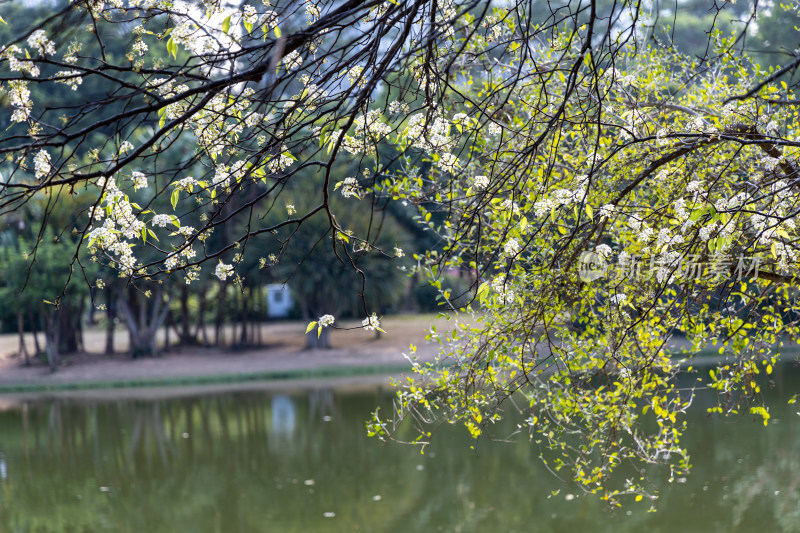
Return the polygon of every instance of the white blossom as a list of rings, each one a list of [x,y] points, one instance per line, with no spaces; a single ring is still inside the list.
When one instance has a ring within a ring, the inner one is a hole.
[[[613,204],[606,204],[600,207],[600,216],[604,218],[609,218],[613,216],[616,210],[616,206]]]
[[[610,246],[606,244],[600,244],[595,247],[595,252],[600,255],[603,259],[607,259],[612,255],[612,250]]]
[[[143,173],[139,171],[132,171],[131,178],[133,182],[134,190],[136,190],[148,187],[148,183],[147,176]]]
[[[28,37],[27,41],[29,46],[37,51],[41,55],[51,55],[55,54],[55,46],[53,42],[48,40],[44,30],[36,30]]]
[[[134,148],[133,144],[128,141],[123,141],[120,146],[118,152],[120,154],[125,154],[130,151],[134,149]]]
[[[36,178],[41,179],[47,177],[51,170],[51,158],[48,152],[44,150],[40,150],[34,157],[35,173]]]
[[[322,315],[324,316],[319,317],[318,322],[319,326],[324,327],[328,327],[334,324],[335,318],[334,316],[329,314]]]
[[[215,269],[215,274],[221,281],[225,281],[228,277],[233,275],[233,269],[232,265],[224,263],[220,261],[217,265]]]
[[[352,177],[344,179],[341,183],[341,192],[342,196],[346,198],[355,197],[360,198],[361,193],[360,192],[358,183],[356,179]]]
[[[294,50],[282,58],[283,62],[288,70],[294,70],[298,68],[302,65],[303,59],[297,51],[298,50]]]
[[[374,313],[369,317],[368,317],[362,321],[362,327],[366,330],[376,330],[380,328],[380,323],[375,313]]]
[[[172,220],[172,216],[165,214],[157,214],[152,217],[151,223],[153,226],[166,227]]]
[[[510,256],[516,256],[520,251],[520,245],[517,239],[511,238],[505,243],[504,247],[504,251],[505,255]]]

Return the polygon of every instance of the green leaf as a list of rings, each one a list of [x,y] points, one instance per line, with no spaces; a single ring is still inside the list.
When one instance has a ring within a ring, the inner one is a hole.
[[[307,334],[317,325],[317,321],[311,321],[307,326],[305,333]]]
[[[487,282],[483,282],[479,287],[477,291],[477,296],[480,303],[483,304],[489,293],[490,284]]]
[[[174,211],[175,207],[176,208],[178,200],[179,200],[179,190],[175,188],[172,192],[171,197],[171,203]]]
[[[279,27],[277,26],[276,25],[273,29],[276,38],[281,38],[282,33]]]
[[[173,37],[171,35],[170,38],[167,43],[167,50],[169,54],[173,56],[173,58],[177,59],[177,56],[178,46]]]
[[[252,23],[244,22],[244,26],[248,33],[252,33],[253,28],[253,24]]]
[[[222,31],[227,35],[229,31],[231,26],[231,18],[232,14],[229,14],[224,20],[222,24]]]
[[[0,19],[0,23],[7,24],[7,23],[1,16]]]

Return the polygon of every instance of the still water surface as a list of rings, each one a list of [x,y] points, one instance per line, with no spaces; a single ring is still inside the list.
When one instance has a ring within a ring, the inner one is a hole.
[[[377,404],[389,409],[391,392],[384,388],[340,390],[321,388],[285,393],[250,391],[155,400],[93,401],[73,399],[42,399],[8,403],[0,413],[0,533],[97,532],[141,533],[182,532],[446,532],[677,531],[720,532],[743,531],[800,532],[800,417],[786,399],[800,390],[800,371],[785,366],[773,375],[774,386],[766,393],[774,422],[766,429],[749,416],[730,418],[707,417],[705,409],[714,399],[699,396],[688,418],[691,430],[686,439],[694,467],[686,482],[662,485],[655,514],[642,504],[611,513],[598,499],[577,496],[539,465],[537,449],[523,436],[511,442],[478,441],[477,446],[458,428],[442,432],[424,455],[410,446],[386,445],[365,436],[364,422]]]

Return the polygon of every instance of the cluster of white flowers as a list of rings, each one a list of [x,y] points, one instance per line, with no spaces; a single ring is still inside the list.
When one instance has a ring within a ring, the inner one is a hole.
[[[609,218],[614,216],[617,207],[613,204],[606,204],[602,206],[601,205],[599,213],[602,218]]]
[[[354,132],[354,136],[345,135],[342,145],[345,150],[355,155],[359,155],[364,154],[369,155],[375,153],[375,144],[386,137],[391,131],[390,126],[383,121],[380,111],[376,110],[370,110],[364,115],[359,116],[353,121]]]
[[[362,321],[362,325],[363,329],[370,331],[371,330],[376,330],[380,328],[380,323],[375,313],[374,313]]]
[[[684,240],[683,236],[679,235],[672,235],[669,228],[662,228],[659,232],[657,236],[656,245],[659,248],[682,244]]]
[[[175,254],[171,254],[166,258],[165,263],[165,267],[169,272],[169,270],[173,270],[178,266],[179,262],[179,257]]]
[[[610,301],[613,305],[618,306],[626,302],[627,300],[627,295],[626,295],[622,293],[617,293],[619,294],[615,294],[610,297]]]
[[[699,238],[704,242],[709,240],[716,232],[718,228],[718,224],[715,222],[712,223],[699,229]]]
[[[686,127],[686,131],[693,132],[697,131],[702,132],[706,130],[708,126],[701,116],[695,116],[687,123]]]
[[[233,269],[232,265],[224,263],[220,261],[217,265],[215,269],[215,274],[221,281],[225,281],[228,277],[233,275]]]
[[[10,103],[15,109],[11,118],[11,122],[24,122],[29,118],[31,110],[33,104],[30,100],[30,92],[25,81],[13,80],[9,82],[10,87],[9,94]]]
[[[658,130],[656,134],[656,143],[659,147],[668,144],[669,140],[667,137],[669,131],[663,128]]]
[[[256,11],[254,7],[249,5],[245,5],[242,10],[241,16],[242,20],[245,24],[254,25],[258,22],[258,16]]]
[[[606,244],[600,244],[595,247],[595,252],[599,255],[606,260],[611,256],[612,250],[610,246]]]
[[[42,56],[51,55],[55,54],[55,46],[53,42],[48,39],[44,30],[36,30],[27,38],[28,45],[35,50]]]
[[[287,169],[294,163],[294,159],[287,154],[289,154],[287,146],[283,144],[282,148],[282,152],[276,157],[271,158],[267,163],[267,166],[271,173],[276,173],[281,172]]]
[[[42,179],[48,176],[51,170],[51,158],[48,152],[44,150],[40,150],[34,157],[34,172],[37,179]]]
[[[17,54],[21,54],[22,50],[14,44],[5,50],[2,54],[8,59],[10,70],[24,73],[32,77],[37,77],[40,73],[40,69],[32,60],[27,58],[23,59],[17,58]]]
[[[447,152],[440,154],[437,162],[437,166],[442,170],[450,173],[454,173],[458,170],[459,166],[458,158],[454,154]]]
[[[140,40],[135,41],[132,47],[132,51],[138,54],[140,57],[145,55],[148,50],[148,46],[143,40],[139,39]]]
[[[171,17],[175,25],[170,35],[176,44],[183,46],[185,50],[195,55],[200,55],[213,54],[219,51],[218,45],[218,41],[211,37],[201,28],[196,25],[187,15],[174,12]],[[173,10],[178,9],[173,6]]]
[[[678,251],[670,251],[660,255],[656,260],[657,267],[655,272],[656,280],[660,283],[671,281],[676,273],[680,273],[679,270],[680,265],[684,258]]]
[[[439,114],[435,115],[432,120],[428,120],[427,113],[418,113],[409,118],[406,134],[407,138],[412,145],[432,153],[436,153],[440,154],[451,151],[455,146],[456,139],[450,137],[451,126],[450,122]]]
[[[112,177],[98,179],[98,186],[104,188],[103,200],[107,209],[96,207],[90,209],[89,214],[92,219],[99,220],[104,217],[108,208],[109,214],[101,227],[93,228],[89,233],[89,249],[93,253],[99,250],[112,254],[122,274],[128,274],[132,272],[136,264],[136,259],[132,252],[132,244],[123,240],[136,238],[144,226],[144,223],[137,219],[132,206],[125,195],[119,190]]]
[[[346,198],[354,197],[361,198],[361,192],[357,180],[353,177],[348,177],[343,180],[341,184],[341,192],[342,196]]]
[[[353,66],[348,70],[347,75],[348,80],[351,85],[357,84],[358,86],[362,88],[366,86],[368,80],[366,76],[363,76],[363,67],[359,66]]]
[[[292,204],[286,204],[287,215],[290,216],[296,214],[296,209],[294,205]]]
[[[293,51],[283,57],[283,62],[288,70],[294,70],[299,68],[302,66],[303,60],[302,56],[298,52],[297,50],[293,50]]]
[[[76,91],[83,81],[83,73],[76,70],[70,70],[68,71],[60,71],[55,73],[55,83],[60,83],[68,86],[71,90]]]
[[[673,205],[675,212],[677,218],[682,219],[686,219],[690,216],[686,208],[686,201],[684,198],[680,198],[675,201]]]
[[[394,254],[396,258],[400,258],[405,256],[404,252],[402,249],[402,248],[395,246],[394,249]]]
[[[634,231],[638,231],[641,227],[642,225],[642,221],[634,216],[629,216],[627,222],[628,226]]]
[[[305,5],[305,11],[307,23],[310,25],[317,21],[320,16],[320,10],[318,6],[311,0],[306,0]]]
[[[504,245],[503,249],[505,256],[515,256],[519,254],[520,250],[520,245],[518,240],[514,238],[510,238]]]
[[[314,111],[318,105],[325,101],[328,96],[328,91],[322,89],[315,84],[311,83],[311,78],[307,75],[301,75],[301,80],[304,86],[304,95],[302,94],[292,98],[298,100],[302,100],[307,110]]]
[[[534,203],[534,211],[537,217],[546,216],[553,209],[560,206],[568,206],[581,201],[585,195],[585,189],[582,185],[573,190],[571,189],[555,189],[548,198],[544,198]]]
[[[155,214],[151,220],[151,225],[160,227],[164,228],[173,220],[172,216],[165,214]]]
[[[148,181],[147,176],[143,173],[139,171],[133,171],[131,175],[131,179],[133,183],[134,190],[137,190],[148,187]]]
[[[246,126],[250,127],[254,127],[258,125],[263,121],[264,115],[260,113],[253,112],[249,114],[245,117],[245,122]]]
[[[498,296],[504,305],[508,305],[512,303],[516,296],[515,292],[507,286],[506,278],[505,274],[499,274],[492,280],[491,285],[492,289]]]
[[[653,228],[649,227],[649,225],[645,223],[642,223],[638,235],[638,242],[643,243],[648,243],[652,237],[655,232]]]
[[[318,325],[322,327],[327,327],[332,326],[335,320],[335,316],[328,314],[326,314],[318,318]]]
[[[126,140],[122,142],[119,148],[118,153],[121,154],[126,154],[130,151],[134,149],[134,148],[133,144]]]
[[[486,189],[489,185],[489,178],[484,175],[480,175],[473,178],[473,187],[478,190],[482,190]]]
[[[519,206],[516,202],[508,198],[501,201],[498,205],[498,210],[507,212],[511,212],[513,214],[519,214],[520,211]]]
[[[192,192],[194,188],[199,183],[193,177],[189,176],[190,177],[183,178],[172,184],[178,190],[183,190],[188,192]]]
[[[396,100],[394,100],[389,103],[389,112],[392,114],[401,114],[399,113],[407,114],[410,112],[410,108],[408,104],[404,102]]]
[[[771,172],[780,164],[781,160],[780,158],[774,158],[769,156],[765,156],[765,157],[761,159],[760,163],[766,172]]]
[[[214,187],[227,187],[229,183],[230,177],[230,168],[225,165],[219,165],[215,167],[215,174],[211,181],[211,185]]]

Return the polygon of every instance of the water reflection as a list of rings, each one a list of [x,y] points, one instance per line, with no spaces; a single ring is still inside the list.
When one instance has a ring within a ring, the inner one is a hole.
[[[769,394],[774,423],[765,429],[747,417],[724,419],[707,416],[703,407],[713,399],[700,396],[688,418],[692,431],[686,438],[694,467],[691,476],[661,488],[657,514],[646,513],[647,506],[612,514],[598,500],[584,497],[556,481],[538,462],[539,451],[522,437],[512,442],[479,441],[474,452],[462,431],[446,427],[423,456],[413,447],[382,444],[365,437],[364,422],[376,404],[389,408],[390,392],[377,389],[355,392],[316,389],[295,393],[241,392],[152,401],[132,400],[109,402],[54,399],[27,402],[0,412],[0,532],[126,532],[387,531],[563,531],[592,528],[598,531],[748,531],[757,530],[794,531],[800,528],[800,429],[795,408],[784,400],[797,391],[800,378],[794,369],[783,369]],[[496,428],[498,436],[512,433],[514,424]]]

